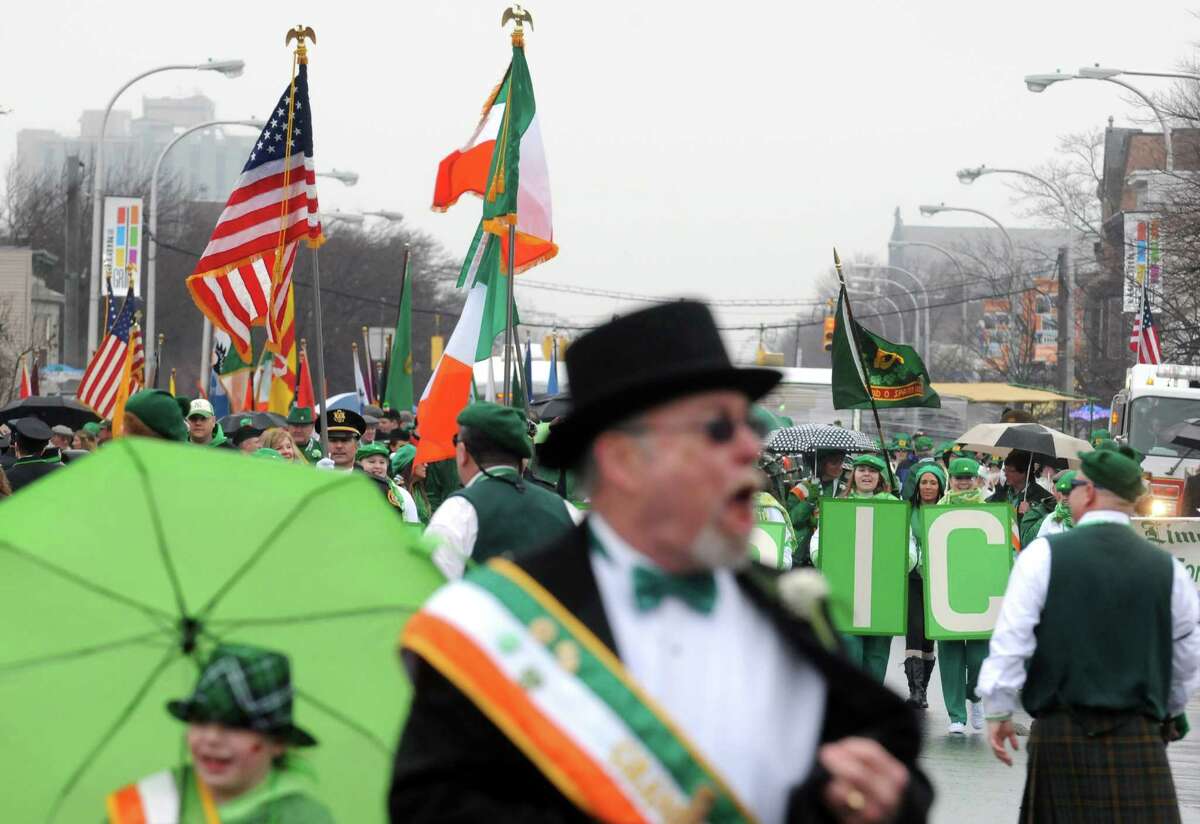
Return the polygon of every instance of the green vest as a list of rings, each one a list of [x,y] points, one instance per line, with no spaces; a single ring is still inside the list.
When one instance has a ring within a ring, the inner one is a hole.
[[[463,496],[475,509],[478,520],[478,533],[471,559],[481,564],[492,557],[506,553],[513,555],[536,548],[558,537],[574,525],[560,496],[530,482],[522,480],[520,492],[513,483],[519,480],[515,469],[507,467],[488,468],[494,479],[480,475],[473,483],[452,493],[449,497]]]
[[[1033,715],[1057,709],[1082,708],[1133,711],[1159,719],[1167,719],[1168,695],[1172,669],[1171,595],[1174,575],[1172,556],[1139,537],[1129,526],[1112,523],[1088,523],[1066,533],[1050,536],[1051,569],[1046,600],[1035,632],[1037,647],[1030,661],[1022,697],[1025,708]]]

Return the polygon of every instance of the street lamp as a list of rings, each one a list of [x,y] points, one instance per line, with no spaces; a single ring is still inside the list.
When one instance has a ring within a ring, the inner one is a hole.
[[[980,210],[966,207],[948,206],[944,204],[935,205],[925,204],[919,206],[919,211],[923,216],[930,217],[942,212],[959,212],[975,214],[995,224],[1001,232],[1005,240],[1009,253],[1010,260],[1013,256],[1015,248],[1012,237],[1002,223],[990,214]],[[966,183],[971,181],[962,181]]]
[[[1078,70],[1078,76],[1093,79],[1109,79],[1115,76],[1121,75],[1142,76],[1149,77],[1200,80],[1200,75],[1187,73],[1159,72],[1148,72],[1102,67],[1096,64],[1090,67],[1083,67]]]
[[[1174,172],[1174,160],[1170,125],[1162,113],[1149,96],[1131,84],[1115,79],[1114,75],[1123,73],[1118,70],[1095,67],[1089,70],[1081,69],[1079,74],[1071,75],[1062,73],[1026,75],[1025,82],[1028,90],[1035,93],[1040,93],[1054,83],[1074,79],[1087,79],[1098,80],[1115,84],[1135,94],[1152,110],[1159,121],[1163,132],[1166,154],[1165,164],[1167,172]]]
[[[316,172],[315,177],[326,177],[337,180],[345,185],[349,187],[356,185],[359,179],[359,174],[356,172],[333,169],[327,172]]]
[[[104,145],[108,120],[112,109],[121,94],[133,84],[150,75],[166,71],[181,70],[215,71],[229,78],[235,78],[241,75],[244,69],[244,60],[230,60],[214,61],[198,64],[171,64],[151,69],[137,75],[126,82],[113,94],[104,110],[94,155],[92,215],[92,249],[89,294],[87,353],[94,350],[98,341],[98,312],[100,292],[101,240],[103,213],[103,201],[102,197]]]
[[[322,223],[330,223],[339,221],[356,226],[362,225],[365,221],[364,214],[336,211],[337,210],[320,214]]]
[[[876,300],[886,301],[891,307],[899,326],[899,339],[903,339],[905,332],[904,333],[903,311],[895,301],[894,299],[887,295],[881,294],[876,291],[862,288],[865,285],[861,280],[856,283],[848,283],[848,286],[853,286],[857,291],[856,297],[866,299],[871,301]],[[884,316],[880,315],[880,323],[883,324]],[[887,327],[883,327],[885,332]]]
[[[1061,276],[1065,288],[1060,289],[1060,298],[1064,298],[1061,292],[1066,291],[1064,305],[1066,318],[1062,332],[1065,352],[1062,367],[1063,388],[1066,394],[1074,394],[1074,289],[1075,283],[1070,261],[1071,249],[1075,233],[1075,226],[1073,214],[1065,194],[1058,186],[1035,174],[1022,170],[1013,169],[989,168],[985,166],[960,169],[956,174],[962,184],[970,184],[985,174],[1012,174],[1032,179],[1048,189],[1063,207],[1068,234],[1067,241],[1062,248],[1063,264]]]
[[[217,126],[231,126],[236,125],[262,129],[265,124],[261,121],[253,120],[215,120],[202,123],[185,130],[173,138],[160,153],[153,168],[150,186],[148,228],[149,241],[147,247],[147,261],[145,287],[146,315],[145,355],[147,362],[155,363],[153,349],[158,343],[155,335],[156,319],[156,267],[158,244],[157,238],[158,212],[158,180],[161,167],[168,153],[184,138],[196,132]],[[200,378],[205,379],[202,371]]]

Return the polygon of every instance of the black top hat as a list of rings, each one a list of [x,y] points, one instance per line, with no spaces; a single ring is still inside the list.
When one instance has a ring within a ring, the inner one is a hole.
[[[621,317],[582,336],[567,350],[566,362],[573,403],[572,412],[553,426],[539,452],[541,462],[550,467],[573,467],[596,435],[634,414],[683,396],[716,389],[731,389],[745,393],[752,401],[758,399],[778,383],[782,375],[773,369],[737,368],[730,361],[710,310],[702,303],[684,300],[654,307]]]

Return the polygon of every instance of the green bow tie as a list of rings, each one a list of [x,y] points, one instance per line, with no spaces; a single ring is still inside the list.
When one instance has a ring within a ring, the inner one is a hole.
[[[633,577],[635,604],[639,612],[648,612],[657,608],[665,597],[672,596],[680,599],[697,612],[705,615],[710,614],[714,606],[716,597],[716,584],[713,575],[709,571],[687,575],[669,575],[660,571],[641,566],[634,566]]]

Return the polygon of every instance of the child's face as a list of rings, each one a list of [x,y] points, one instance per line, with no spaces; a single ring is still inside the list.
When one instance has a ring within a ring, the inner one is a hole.
[[[286,750],[283,745],[260,733],[248,730],[231,728],[218,724],[203,724],[195,723],[188,726],[187,740],[193,763],[198,775],[210,789],[216,802],[223,803],[244,794],[259,784],[267,775],[274,759]]]
[[[386,478],[389,467],[389,461],[387,457],[380,455],[370,455],[362,459],[360,463],[364,471],[378,478]]]

